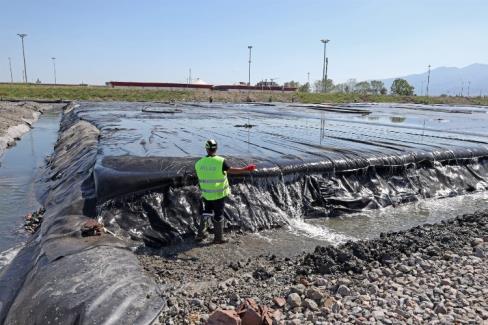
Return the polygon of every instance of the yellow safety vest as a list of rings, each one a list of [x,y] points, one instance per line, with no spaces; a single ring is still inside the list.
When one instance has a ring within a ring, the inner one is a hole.
[[[212,201],[227,197],[230,193],[230,189],[227,177],[227,173],[222,171],[224,160],[224,158],[217,156],[209,156],[202,158],[196,162],[195,167],[202,195],[205,200]]]

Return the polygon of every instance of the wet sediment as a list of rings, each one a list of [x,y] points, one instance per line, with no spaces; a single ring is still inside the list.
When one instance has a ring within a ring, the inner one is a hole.
[[[169,302],[159,317],[159,324],[204,324],[216,310],[235,310],[248,298],[273,309],[271,313],[276,324],[325,324],[338,322],[353,323],[392,323],[399,322],[416,323],[481,323],[488,319],[488,211],[481,211],[471,215],[466,215],[438,224],[418,226],[407,231],[384,234],[376,240],[351,242],[335,247],[317,247],[314,252],[291,258],[264,255],[243,260],[222,260],[217,257],[219,248],[212,247],[207,259],[187,259],[184,254],[158,256],[145,253],[139,257],[147,271],[169,289],[166,293]]]

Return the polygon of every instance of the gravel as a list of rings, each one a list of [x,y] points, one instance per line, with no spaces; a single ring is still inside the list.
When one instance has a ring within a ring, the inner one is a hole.
[[[214,255],[212,263],[142,254],[139,258],[148,272],[155,276],[158,282],[165,286],[167,298],[171,301],[155,323],[166,324],[204,324],[215,309],[237,309],[246,298],[252,298],[259,304],[273,309],[273,324],[381,323],[386,324],[408,323],[412,324],[429,323],[479,323],[488,322],[488,261],[485,256],[488,249],[488,211],[463,216],[436,225],[424,225],[402,232],[382,234],[380,238],[367,241],[350,242],[336,247],[317,247],[314,252],[293,258],[278,258],[274,256],[260,256],[243,261],[217,261]],[[232,265],[238,262],[242,265],[235,270]]]

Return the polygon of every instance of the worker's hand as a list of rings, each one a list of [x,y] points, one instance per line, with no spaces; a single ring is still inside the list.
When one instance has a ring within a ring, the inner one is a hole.
[[[255,170],[256,169],[256,165],[254,164],[250,164],[245,167],[243,168],[247,171],[251,171],[250,172]]]

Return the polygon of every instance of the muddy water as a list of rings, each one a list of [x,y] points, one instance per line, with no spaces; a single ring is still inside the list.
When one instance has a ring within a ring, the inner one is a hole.
[[[23,220],[23,216],[33,211],[37,210],[40,206],[36,198],[35,183],[39,169],[44,163],[45,157],[51,153],[56,140],[59,127],[60,117],[60,112],[53,111],[45,113],[34,125],[34,128],[17,142],[16,146],[8,150],[0,160],[0,253],[15,246],[23,241],[27,238],[27,234],[22,230]]]
[[[351,240],[369,239],[379,237],[380,233],[404,230],[426,223],[437,223],[463,214],[467,214],[488,208],[488,192],[479,193],[435,200],[425,200],[400,206],[368,211],[334,218],[323,218],[308,220],[290,219],[290,225],[283,228],[238,236],[228,235],[230,239],[229,243],[222,245],[185,246],[181,247],[168,247],[162,250],[162,254],[175,254],[182,259],[189,258],[199,260],[206,260],[209,256],[218,256],[222,260],[237,260],[262,255],[275,255],[281,257],[290,257],[313,251],[317,245],[336,245]]]

